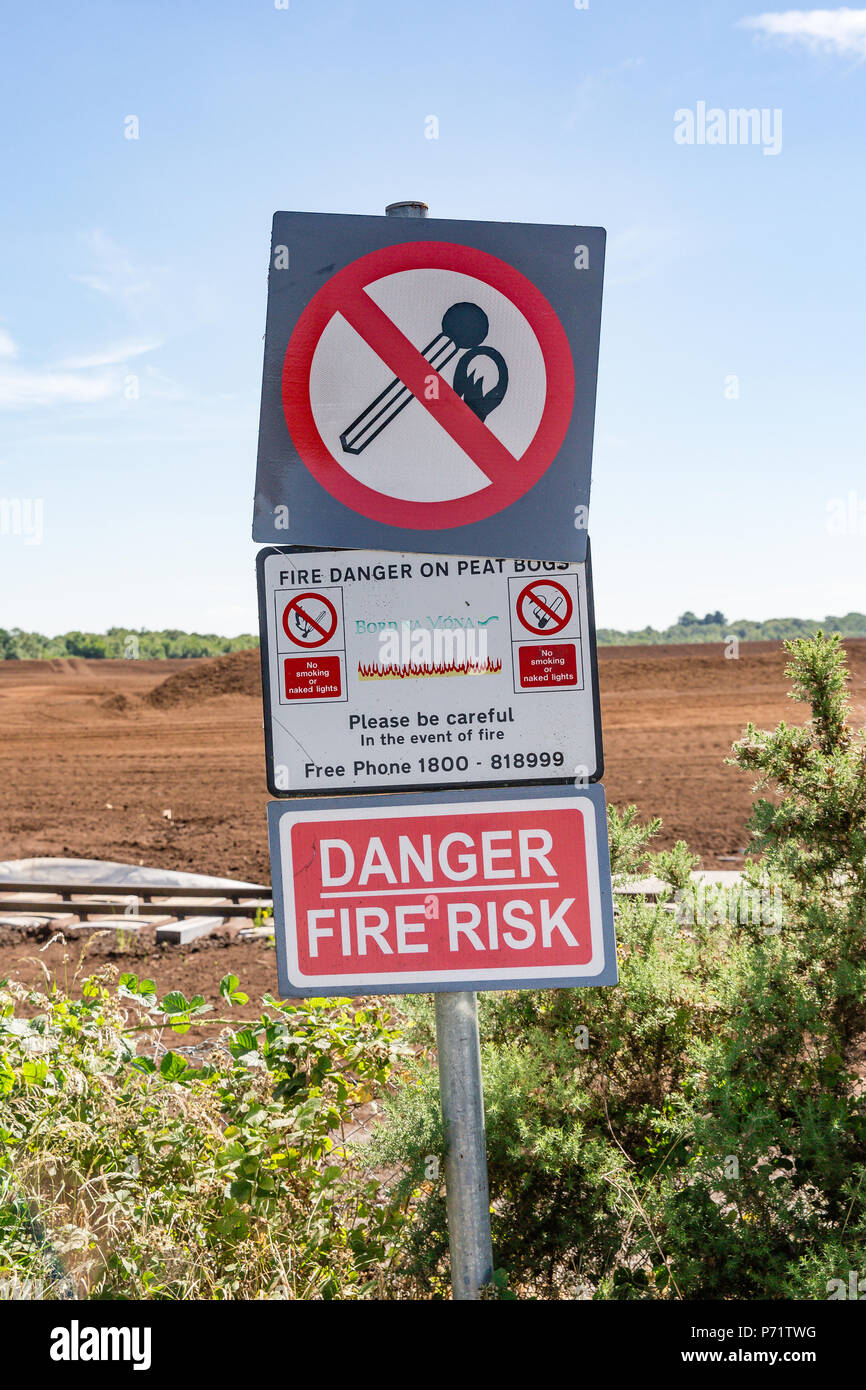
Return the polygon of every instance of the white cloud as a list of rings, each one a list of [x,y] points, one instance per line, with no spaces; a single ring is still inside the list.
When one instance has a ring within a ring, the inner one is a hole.
[[[146,389],[145,394],[150,398],[168,401],[176,401],[184,399],[186,394],[182,387],[169,375],[150,364],[146,364],[144,370],[146,381]]]
[[[866,59],[866,10],[843,8],[828,10],[794,10],[776,13],[766,13],[742,19],[739,25],[756,30],[766,37],[780,39],[802,44],[815,52],[827,52]]]
[[[0,409],[12,409],[69,404],[86,404],[105,399],[116,391],[116,382],[109,376],[88,377],[53,371],[48,371],[0,368]]]
[[[115,365],[126,362],[129,358],[136,357],[155,350],[163,345],[158,341],[120,344],[95,353],[69,357],[56,364],[61,368],[74,370]]]
[[[6,329],[0,327],[0,411],[70,405],[89,405],[119,394],[123,385],[122,367],[131,359],[139,357],[162,346],[162,342],[158,337],[142,336],[115,343],[101,350],[69,356],[46,366],[22,367],[11,363],[18,354],[16,343]]]
[[[73,274],[72,279],[123,307],[132,320],[138,323],[151,311],[154,287],[152,278],[133,263],[123,250],[119,247],[100,229],[95,229],[85,239],[87,247],[96,264],[96,273]]]

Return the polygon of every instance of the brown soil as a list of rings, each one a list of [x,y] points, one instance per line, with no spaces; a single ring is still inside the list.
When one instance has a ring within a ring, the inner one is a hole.
[[[745,848],[752,795],[748,776],[724,762],[749,720],[761,728],[772,728],[783,719],[792,725],[805,722],[808,708],[788,698],[789,683],[783,672],[790,658],[778,642],[741,643],[738,660],[726,659],[724,644],[599,648],[599,665],[606,768],[604,780],[609,802],[635,802],[645,816],[662,815],[665,846],[682,837],[702,858],[704,867],[734,867],[726,858]],[[854,723],[866,725],[866,639],[846,639],[845,644],[852,677],[850,690]]]
[[[190,662],[187,669],[173,672],[151,690],[146,697],[147,702],[157,708],[192,706],[221,695],[238,694],[261,699],[261,671],[259,651],[241,651],[208,661]]]
[[[0,859],[43,856],[108,859],[234,877],[266,884],[270,881],[266,838],[264,760],[258,653],[249,652],[209,661],[0,661]],[[644,817],[663,816],[662,845],[684,838],[709,867],[735,868],[748,839],[745,827],[751,800],[748,778],[723,762],[748,720],[769,728],[782,719],[802,723],[806,709],[786,698],[785,654],[777,643],[741,644],[738,661],[725,659],[723,645],[602,648],[599,654],[608,800],[620,805],[635,801]],[[145,929],[129,949],[121,949],[113,932],[90,943],[86,952],[154,978],[160,988],[177,987],[213,998],[219,977],[232,970],[254,998],[277,985],[272,947],[237,941],[234,927],[186,947],[154,947]],[[74,971],[83,943],[46,943],[12,929],[0,929],[0,973],[38,980],[41,960],[51,972]],[[866,639],[847,640],[855,719],[866,724]]]

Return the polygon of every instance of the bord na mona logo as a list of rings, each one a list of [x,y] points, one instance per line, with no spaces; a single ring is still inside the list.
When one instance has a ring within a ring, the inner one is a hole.
[[[434,631],[441,630],[465,630],[484,629],[492,622],[499,621],[499,614],[484,618],[468,616],[444,615],[409,618],[398,620],[355,619],[355,624],[357,633],[379,633],[387,631],[401,632],[405,629],[411,632],[422,630]]]

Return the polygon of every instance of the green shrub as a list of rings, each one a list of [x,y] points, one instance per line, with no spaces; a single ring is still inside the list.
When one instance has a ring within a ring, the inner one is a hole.
[[[639,898],[621,898],[617,921],[620,985],[614,990],[562,990],[486,993],[479,996],[494,1256],[519,1291],[541,1297],[573,1297],[606,1287],[613,1275],[650,1250],[656,1265],[663,1265],[640,1195],[665,1161],[671,1094],[693,1085],[689,1045],[709,1041],[719,1016],[733,1006],[724,966],[731,949],[722,939],[683,933],[664,903],[650,904]],[[402,1089],[389,1106],[389,1123],[375,1139],[383,1161],[403,1164],[403,1196],[418,1188],[424,1194],[404,1259],[408,1275],[423,1282],[425,1268],[435,1267],[443,1281],[448,1270],[442,1182],[425,1181],[430,1154],[445,1157],[433,1070]],[[647,854],[647,841],[659,824],[641,828],[632,806],[621,815],[611,810],[612,861],[622,880],[667,867]],[[413,1023],[410,1036],[432,1053],[434,1042],[432,1012],[425,998],[403,1001]],[[676,867],[680,873],[682,847],[677,848]]]
[[[342,1136],[356,1108],[382,1094],[402,1054],[392,1020],[375,1002],[361,1011],[322,999],[279,1003],[266,996],[260,1018],[223,1034],[201,1065],[154,1040],[206,1023],[207,1006],[176,991],[158,1002],[151,982],[125,974],[112,992],[103,979],[86,980],[79,1000],[54,987],[42,995],[7,981],[0,990],[0,1287],[37,1287],[46,1296],[68,1296],[69,1275],[80,1297],[185,1299],[360,1297],[381,1292],[405,1214]],[[220,986],[226,1007],[248,1002],[231,975]]]
[[[741,968],[738,1005],[728,1027],[701,1056],[701,1089],[678,1105],[677,1130],[692,1161],[688,1170],[664,1182],[658,1205],[684,1292],[690,1297],[822,1297],[829,1279],[866,1267],[866,1110],[863,1099],[862,1056],[866,1019],[866,746],[848,723],[847,673],[839,637],[820,634],[812,641],[789,642],[792,699],[811,704],[812,718],[801,728],[782,723],[771,733],[749,726],[732,759],[773,791],[773,798],[757,801],[751,824],[754,852],[761,856],[748,873],[756,891],[771,880],[779,896],[782,918],[769,929],[750,923],[739,929],[750,945]],[[735,1178],[701,1176],[701,1158],[724,1153],[735,1159]]]
[[[804,728],[761,733],[750,726],[735,752],[737,763],[770,783],[775,799],[758,801],[753,821],[755,859],[743,893],[703,892],[689,884],[694,859],[683,844],[653,857],[648,849],[659,822],[641,828],[634,807],[610,812],[611,861],[619,883],[651,871],[671,886],[659,902],[619,896],[617,922],[620,981],[618,988],[484,994],[479,997],[495,1261],[524,1296],[627,1298],[825,1297],[827,1280],[866,1267],[866,1115],[855,1065],[866,1034],[864,992],[866,957],[866,765],[863,741],[846,724],[845,669],[839,639],[791,643],[794,697],[812,702],[813,718]],[[375,1141],[383,1160],[402,1165],[402,1191],[423,1193],[401,1266],[417,1288],[441,1287],[448,1272],[442,1182],[431,1175],[430,1157],[443,1155],[436,1080],[431,1062],[390,1104],[390,1123]],[[428,1000],[406,1001],[414,1039],[432,1059],[434,1039]]]

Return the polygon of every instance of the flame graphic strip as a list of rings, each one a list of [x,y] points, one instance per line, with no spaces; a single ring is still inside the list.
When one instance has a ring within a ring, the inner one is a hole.
[[[502,669],[502,661],[498,659],[492,662],[489,658],[483,663],[467,661],[436,666],[430,663],[419,665],[408,664],[392,665],[368,664],[358,663],[359,680],[392,679],[409,679],[430,677],[498,674]]]

